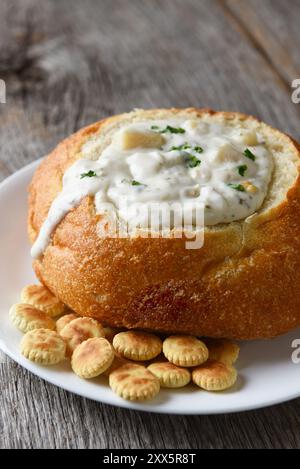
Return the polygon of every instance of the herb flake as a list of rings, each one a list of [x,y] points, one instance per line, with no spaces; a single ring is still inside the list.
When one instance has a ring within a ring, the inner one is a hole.
[[[131,185],[134,186],[138,186],[145,185],[135,180],[132,180]]]
[[[184,144],[177,146],[175,146],[171,147],[170,151],[181,151],[189,149],[191,149],[191,147],[188,143],[184,143]]]
[[[80,175],[80,179],[82,179],[86,177],[95,177],[98,175],[93,171],[91,170],[85,173],[83,173]]]
[[[194,151],[196,151],[198,153],[203,153],[204,150],[203,149],[201,146],[196,146],[194,147]]]
[[[201,164],[201,160],[200,160],[196,157],[193,155],[187,152],[184,152],[184,160],[189,168],[194,168],[200,165]]]
[[[245,192],[246,189],[245,188],[242,184],[236,184],[231,183],[227,184],[228,186],[229,187],[240,192]]]
[[[176,146],[171,147],[170,151],[182,151],[187,150],[189,149],[198,153],[202,153],[203,152],[203,148],[197,145],[193,147],[187,143],[183,143],[182,145]]]
[[[247,165],[241,165],[237,167],[238,172],[240,175],[240,176],[244,177],[245,173],[246,172],[248,168]]]
[[[167,132],[175,134],[182,134],[186,132],[185,129],[178,127],[178,128],[167,125],[164,129],[160,129],[158,126],[152,124],[151,129],[160,133],[167,133]]]
[[[247,148],[244,152],[244,156],[245,156],[253,161],[257,160],[256,159],[256,156]]]

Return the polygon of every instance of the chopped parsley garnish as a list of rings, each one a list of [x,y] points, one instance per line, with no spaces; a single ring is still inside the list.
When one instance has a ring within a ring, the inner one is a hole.
[[[195,151],[199,153],[202,153],[204,151],[202,147],[200,146],[195,146],[194,148],[194,152]]]
[[[253,161],[255,161],[256,157],[248,148],[244,151],[244,156],[245,156]]]
[[[191,149],[191,147],[188,143],[184,143],[184,144],[177,146],[175,146],[171,147],[170,151],[181,151],[189,149]]]
[[[133,180],[131,184],[133,186],[139,186],[143,185],[143,184],[135,180]]]
[[[86,177],[95,177],[98,175],[93,171],[91,170],[85,173],[83,173],[80,175],[80,179],[82,179]]]
[[[196,146],[192,147],[187,143],[183,143],[182,145],[176,146],[171,147],[170,151],[183,151],[189,149],[190,149],[198,153],[202,153],[203,152],[203,148],[199,146]]]
[[[193,155],[187,152],[184,152],[184,160],[189,168],[194,168],[200,165],[201,164],[201,160],[200,160],[196,157]]]
[[[248,168],[247,165],[241,165],[237,167],[238,171],[239,174],[243,177]]]
[[[165,133],[169,132],[175,134],[181,134],[185,133],[185,129],[178,127],[180,128],[171,127],[173,126],[168,125],[163,129],[161,129],[157,126],[156,125],[152,125],[151,128],[151,130],[154,130],[159,132],[160,133]]]
[[[241,192],[245,192],[245,187],[243,185],[239,184],[238,184],[228,183],[230,184],[226,184],[233,189]]]

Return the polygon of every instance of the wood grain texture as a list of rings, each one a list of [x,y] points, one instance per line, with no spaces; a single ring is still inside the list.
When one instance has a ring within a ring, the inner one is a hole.
[[[65,0],[56,1],[20,0],[2,0],[0,4],[0,78],[5,79],[8,93],[6,105],[0,105],[0,179],[48,152],[61,139],[82,126],[104,116],[129,110],[135,107],[204,106],[253,114],[299,138],[300,107],[291,102],[289,81],[299,67],[298,48],[300,33],[296,26],[300,8],[300,1],[258,0],[223,1],[219,0]],[[300,400],[265,410],[225,416],[197,417],[150,415],[101,405],[67,393],[31,375],[6,357],[0,365],[1,382],[0,405],[0,448],[295,448],[300,446],[299,413]],[[285,51],[285,63],[280,51]]]
[[[228,9],[228,13],[232,14],[235,20],[239,22],[252,43],[263,54],[274,70],[289,87],[292,81],[300,76],[299,32],[300,5],[298,1],[290,0],[285,1],[279,0],[251,0],[247,1],[241,0],[225,0],[224,4]]]

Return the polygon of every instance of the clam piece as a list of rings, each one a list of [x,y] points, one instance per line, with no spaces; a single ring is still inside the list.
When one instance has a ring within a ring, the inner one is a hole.
[[[245,145],[254,146],[258,144],[258,141],[256,132],[252,130],[253,131],[248,131],[242,134],[242,141]]]
[[[140,131],[132,129],[124,129],[117,137],[116,142],[117,146],[123,150],[129,150],[135,148],[158,148],[162,146],[165,142],[165,138],[159,133],[150,131]]]

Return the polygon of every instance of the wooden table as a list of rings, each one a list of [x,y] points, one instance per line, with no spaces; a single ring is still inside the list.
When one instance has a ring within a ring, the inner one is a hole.
[[[0,78],[5,80],[7,88],[7,105],[0,105],[0,180],[31,161],[45,154],[64,137],[86,124],[105,116],[139,107],[193,106],[242,111],[253,114],[299,138],[300,105],[291,102],[291,81],[300,77],[300,52],[300,0],[46,0],[0,0]],[[300,400],[268,409],[241,414],[199,417],[148,415],[98,404],[70,394],[40,380],[6,358],[1,366],[0,425],[0,446],[4,448],[263,448],[295,448],[300,446]]]

